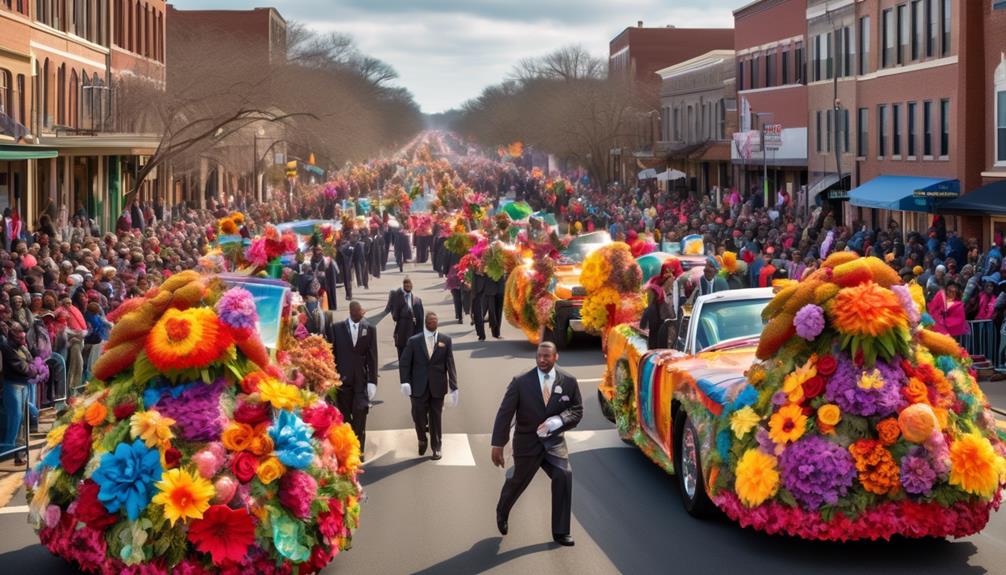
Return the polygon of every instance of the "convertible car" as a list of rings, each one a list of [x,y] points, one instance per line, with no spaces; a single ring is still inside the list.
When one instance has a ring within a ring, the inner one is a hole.
[[[715,508],[706,493],[701,456],[701,444],[714,441],[706,417],[695,417],[700,413],[721,414],[724,405],[747,385],[744,373],[755,360],[755,349],[763,328],[762,311],[773,298],[772,288],[723,291],[697,298],[692,309],[683,313],[670,350],[648,350],[646,335],[633,325],[619,325],[608,335],[606,372],[597,392],[602,411],[617,427],[623,441],[637,446],[658,465],[677,476],[685,507],[692,515],[705,515]]]

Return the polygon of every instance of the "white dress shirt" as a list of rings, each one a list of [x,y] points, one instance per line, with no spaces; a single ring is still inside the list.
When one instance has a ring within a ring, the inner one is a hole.
[[[552,387],[555,383],[555,369],[554,368],[548,372],[544,372],[540,369],[536,370],[538,375],[543,397],[544,398],[546,387],[551,394]]]
[[[350,329],[351,334],[352,342],[354,346],[357,344],[359,327],[359,323],[355,323],[351,320],[348,320],[348,324]]]
[[[423,332],[428,353],[428,357],[431,357],[436,345],[437,332],[431,332],[424,328]]]

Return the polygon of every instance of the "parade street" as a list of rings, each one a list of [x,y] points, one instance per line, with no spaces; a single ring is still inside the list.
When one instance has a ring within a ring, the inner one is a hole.
[[[367,459],[361,481],[367,497],[352,548],[322,572],[332,574],[566,573],[570,574],[651,573],[864,573],[958,574],[1001,573],[1006,560],[1006,517],[995,513],[983,533],[961,540],[902,540],[889,543],[824,544],[756,533],[724,520],[705,522],[693,519],[682,509],[676,482],[634,449],[623,445],[596,405],[596,383],[602,372],[603,357],[596,341],[575,342],[572,350],[560,354],[559,365],[579,378],[585,409],[584,419],[576,431],[567,433],[574,473],[572,548],[559,547],[550,540],[548,481],[541,473],[511,513],[509,535],[501,538],[494,523],[494,509],[505,474],[489,461],[489,432],[502,394],[511,377],[533,367],[534,348],[506,323],[502,340],[477,341],[472,327],[455,323],[448,293],[429,265],[408,265],[406,271],[429,310],[439,313],[442,332],[453,337],[460,390],[460,407],[445,410],[444,457],[438,463],[417,455],[407,399],[400,394],[389,317],[379,323],[381,375],[379,390],[368,424]],[[0,514],[0,557],[6,573],[53,575],[77,571],[42,547],[27,523],[23,489]],[[389,290],[399,286],[404,275],[389,270],[367,290],[353,290],[371,316],[383,309]],[[346,313],[344,292],[340,289],[339,317]]]

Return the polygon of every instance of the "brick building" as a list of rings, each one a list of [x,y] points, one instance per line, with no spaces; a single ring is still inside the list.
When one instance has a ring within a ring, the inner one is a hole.
[[[90,2],[67,0],[4,0],[0,7],[0,85],[7,87],[4,117],[0,117],[0,144],[7,150],[0,158],[0,194],[0,205],[16,204],[30,225],[44,209],[56,216],[61,209],[71,214],[81,209],[107,229],[121,209],[122,194],[130,188],[130,174],[135,172],[144,156],[153,153],[159,138],[154,135],[132,133],[132,126],[120,124],[114,113],[116,80],[125,73],[164,86],[164,1],[97,0]],[[160,188],[162,184],[153,178],[143,185],[148,197]]]
[[[732,184],[731,153],[731,138],[736,129],[736,107],[735,63],[733,50],[715,50],[676,65],[657,71],[662,80],[661,95],[661,126],[658,150],[666,152],[668,167],[686,174],[685,184],[688,189],[709,192],[715,188],[721,190],[729,189]]]
[[[734,11],[735,26],[736,81],[738,98],[739,129],[734,135],[731,160],[738,171],[735,182],[743,190],[759,191],[763,201],[774,204],[777,192],[785,190],[797,202],[806,202],[804,192],[808,183],[807,124],[808,114],[806,13],[808,0],[757,0]],[[770,128],[776,134],[775,143],[762,153],[759,131],[768,126],[781,127],[781,134]],[[767,165],[768,181],[763,180]]]
[[[650,109],[636,111],[635,126],[635,137],[630,148],[612,148],[611,155],[616,180],[626,182],[634,179],[638,168],[663,166],[665,160],[657,153],[655,137],[660,133],[661,116],[659,108],[659,94],[661,79],[657,71],[694,58],[713,50],[732,49],[734,41],[733,30],[728,28],[679,28],[672,26],[657,28],[645,28],[640,20],[636,27],[626,28],[609,42],[608,72],[610,78],[621,78],[630,82],[634,90]]]

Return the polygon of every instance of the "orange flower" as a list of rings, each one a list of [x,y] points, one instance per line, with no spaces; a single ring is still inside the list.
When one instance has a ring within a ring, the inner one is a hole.
[[[849,448],[850,453],[853,457],[860,481],[866,491],[879,495],[885,495],[896,492],[900,489],[899,468],[891,454],[879,441],[863,439],[853,443]]]
[[[233,452],[237,452],[249,450],[256,435],[255,431],[250,425],[238,422],[232,422],[227,426],[222,435],[222,442],[227,449]]]
[[[907,318],[896,295],[892,292],[869,281],[863,284],[842,289],[835,297],[833,303],[829,308],[829,316],[834,325],[841,333],[849,335],[877,337],[894,328],[907,328]]]
[[[221,233],[225,235],[234,235],[238,233],[238,229],[237,225],[234,220],[228,217],[229,218],[223,218],[219,220],[219,224]]]
[[[770,418],[769,425],[769,436],[776,443],[782,445],[798,440],[805,432],[808,418],[804,415],[802,410],[799,405],[791,404],[781,408]]]
[[[94,402],[86,408],[84,415],[84,421],[92,427],[96,427],[105,422],[108,412],[107,408],[101,402]]]
[[[892,445],[897,441],[900,436],[900,428],[897,420],[893,418],[888,418],[877,423],[876,428],[880,442],[886,446]]]
[[[342,475],[355,473],[361,463],[360,458],[360,445],[359,440],[348,423],[337,426],[333,426],[329,431],[328,438],[332,445],[337,460],[339,464],[338,473]]]
[[[901,391],[906,400],[913,404],[921,403],[925,404],[929,404],[928,393],[928,388],[921,380],[915,377],[909,379],[908,384],[903,387]]]
[[[166,311],[148,335],[145,346],[149,361],[159,370],[164,371],[206,367],[218,359],[223,351],[232,344],[230,339],[213,310],[209,308],[192,308],[182,311],[172,307]]]
[[[977,433],[968,433],[959,437],[950,447],[951,469],[949,482],[964,491],[981,497],[986,500],[992,498],[999,488],[1001,481],[1006,478],[1006,461],[997,453],[988,439]]]
[[[252,437],[247,450],[258,456],[262,456],[269,455],[274,450],[274,443],[272,439],[268,434],[269,423],[262,423],[255,427],[255,435]]]

